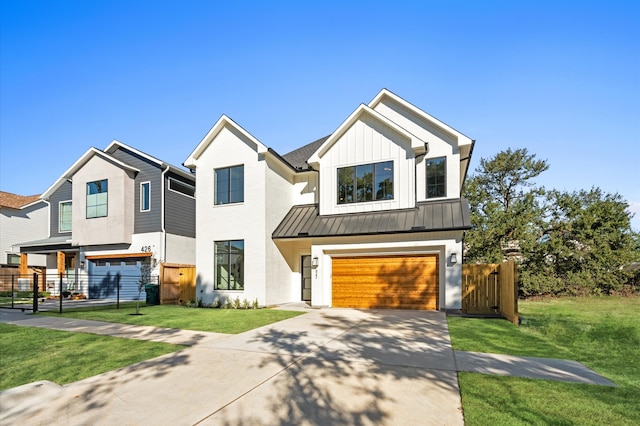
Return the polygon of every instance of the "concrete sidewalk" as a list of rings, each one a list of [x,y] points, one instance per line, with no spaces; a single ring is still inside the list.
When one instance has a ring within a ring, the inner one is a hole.
[[[519,375],[535,373],[543,378],[582,380],[586,383],[596,383],[599,376],[587,374],[572,362],[570,373],[560,374],[566,366],[563,361],[476,354],[451,350],[445,314],[439,312],[335,309],[322,309],[237,335],[227,335],[87,322],[27,315],[0,315],[0,321],[69,330],[99,332],[123,337],[160,339],[191,345],[184,350],[63,386],[47,382],[26,385],[0,393],[0,424],[206,424],[463,424],[457,370]]]

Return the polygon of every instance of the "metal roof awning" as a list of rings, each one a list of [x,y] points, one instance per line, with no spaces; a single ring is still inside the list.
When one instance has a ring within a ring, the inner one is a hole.
[[[284,239],[318,237],[367,235],[461,230],[466,230],[471,228],[468,200],[464,199],[457,199],[443,201],[418,203],[414,209],[391,210],[339,215],[319,216],[319,208],[318,204],[293,206],[272,234],[272,239]]]
[[[45,239],[31,241],[22,243],[14,244],[14,246],[19,247],[21,253],[30,253],[35,254],[57,252],[55,251],[76,250],[79,248],[72,245],[70,237],[64,236],[62,237],[52,237]]]

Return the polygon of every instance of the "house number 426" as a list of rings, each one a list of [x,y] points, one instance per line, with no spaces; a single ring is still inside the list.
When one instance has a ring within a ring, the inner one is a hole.
[[[147,246],[149,245],[145,246],[142,246],[141,249],[142,252],[151,252],[151,246]]]

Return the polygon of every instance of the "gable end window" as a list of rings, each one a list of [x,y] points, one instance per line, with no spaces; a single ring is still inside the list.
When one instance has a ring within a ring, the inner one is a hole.
[[[229,241],[218,241],[214,242],[215,274],[215,290],[244,290],[244,240],[231,240]]]
[[[106,217],[108,213],[108,180],[106,179],[87,183],[86,208],[86,218],[93,218]]]
[[[150,182],[144,182],[140,184],[140,212],[146,212],[150,211]]]
[[[337,204],[345,204],[371,201],[390,200],[394,199],[393,177],[393,161],[387,161],[385,162],[374,163],[338,168],[337,171]]]
[[[426,162],[426,198],[431,198],[446,197],[446,157],[439,157],[441,158],[427,159]]]
[[[235,203],[239,203],[244,201],[244,166],[240,164],[240,166],[228,167],[227,168],[215,169],[215,183],[214,204],[219,205]]]
[[[70,201],[59,202],[59,223],[58,232],[70,232],[72,229],[72,202]]]

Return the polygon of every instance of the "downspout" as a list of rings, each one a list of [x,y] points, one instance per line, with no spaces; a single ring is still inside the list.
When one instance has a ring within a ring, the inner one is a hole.
[[[166,240],[165,217],[165,196],[166,174],[169,170],[168,165],[164,164],[165,167],[161,174],[162,187],[161,192],[161,222],[162,244],[162,257],[157,261],[162,262],[166,262]]]
[[[43,199],[43,200],[47,205],[47,213],[48,217],[47,224],[47,238],[51,238],[51,204],[47,199]],[[45,277],[48,273],[48,268],[49,254],[45,255]],[[46,291],[46,286],[45,289]]]

